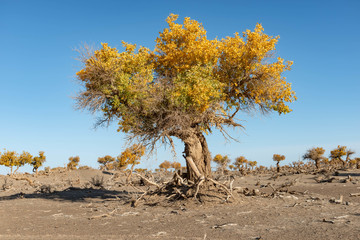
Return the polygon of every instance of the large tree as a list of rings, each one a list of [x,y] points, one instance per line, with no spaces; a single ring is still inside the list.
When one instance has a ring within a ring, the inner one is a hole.
[[[226,127],[241,127],[234,117],[241,111],[259,110],[264,113],[274,110],[280,114],[292,111],[286,104],[295,100],[295,94],[291,89],[291,84],[286,82],[282,72],[290,70],[291,62],[275,56],[275,46],[279,37],[272,37],[264,33],[261,25],[257,24],[254,31],[246,30],[241,36],[237,33],[232,37],[209,40],[202,24],[189,18],[185,18],[182,24],[176,23],[178,16],[171,14],[167,19],[168,27],[159,33],[154,51],[144,47],[136,49],[136,45],[123,42],[125,51],[121,52],[102,42],[102,49],[83,55],[83,69],[76,73],[84,88],[76,97],[78,108],[102,113],[98,124],[118,121],[118,130],[126,133],[130,139],[138,141],[151,149],[159,142],[173,145],[173,137],[179,138],[185,145],[184,155],[188,170],[188,179],[193,180],[209,177],[211,173],[211,158],[205,136],[216,128],[225,134]]]

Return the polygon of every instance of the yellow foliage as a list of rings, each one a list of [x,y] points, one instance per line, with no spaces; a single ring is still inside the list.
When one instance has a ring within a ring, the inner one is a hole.
[[[172,164],[171,162],[171,167],[175,169],[176,170],[180,170],[182,166],[181,165],[179,162],[173,162]]]
[[[69,157],[69,163],[67,165],[67,169],[69,170],[73,170],[77,169],[80,159],[80,157],[78,156],[74,156],[76,157]]]
[[[186,17],[182,23],[176,23],[178,15],[171,14],[167,19],[168,27],[163,30],[156,39],[156,45],[153,51],[143,47],[137,49],[137,45],[122,42],[125,51],[121,52],[105,43],[89,57],[84,60],[84,68],[77,73],[79,80],[83,82],[85,90],[79,98],[81,108],[89,108],[92,112],[101,109],[106,120],[119,119],[119,130],[128,133],[137,128],[148,129],[149,119],[153,119],[157,112],[154,108],[165,109],[169,112],[174,111],[190,112],[202,114],[207,111],[214,112],[226,118],[232,115],[231,111],[235,109],[247,109],[260,108],[264,110],[273,110],[279,113],[287,113],[292,111],[286,104],[296,100],[295,92],[291,90],[291,84],[286,82],[283,73],[291,68],[292,62],[279,58],[273,58],[275,47],[279,38],[270,36],[264,33],[262,25],[258,23],[253,31],[247,30],[241,36],[238,32],[232,37],[227,37],[220,40],[207,38],[206,31],[201,23]],[[218,127],[219,122],[214,117],[201,127],[202,131],[206,132],[214,125]]]
[[[165,169],[166,170],[171,167],[171,163],[168,161],[166,160],[160,164],[159,167],[161,169]]]
[[[39,154],[39,156],[36,156],[32,159],[31,164],[33,167],[33,171],[34,169],[37,173],[39,167],[41,167],[46,160],[46,156],[45,156],[43,151],[40,151]]]
[[[123,166],[128,165],[132,165],[132,167],[135,165],[139,164],[140,162],[141,157],[145,154],[145,147],[140,144],[134,144],[129,148],[125,149],[118,158],[118,160]]]
[[[10,151],[8,150],[1,154],[0,159],[0,165],[3,165],[7,167],[10,167],[11,171],[10,173],[13,174],[13,167],[15,166],[17,167],[14,173],[22,166],[23,166],[26,164],[30,164],[33,156],[30,153],[23,151],[23,153],[19,155],[19,154],[14,151]]]
[[[279,162],[285,160],[285,156],[283,155],[278,154],[274,154],[273,156],[273,160],[277,162]]]
[[[18,163],[19,155],[14,151],[10,151],[8,150],[1,154],[0,159],[0,165],[5,165],[3,166],[10,167],[11,169],[11,175],[12,173],[13,166],[16,166]]]

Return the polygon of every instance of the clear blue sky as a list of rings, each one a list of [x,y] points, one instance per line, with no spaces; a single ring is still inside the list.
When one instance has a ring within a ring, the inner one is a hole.
[[[227,154],[232,158],[242,155],[263,165],[272,165],[272,154],[279,153],[286,155],[286,162],[297,161],[309,147],[320,146],[326,147],[327,153],[338,145],[345,145],[357,151],[356,155],[360,157],[360,76],[359,72],[360,1],[223,1],[69,1],[36,1],[0,0],[0,70],[1,74],[0,101],[0,151],[6,149],[20,152],[24,150],[34,154],[41,150],[45,151],[47,158],[46,166],[64,166],[70,156],[80,155],[80,164],[97,167],[97,158],[106,154],[117,156],[125,147],[125,135],[116,132],[116,122],[108,128],[93,129],[95,118],[87,112],[75,111],[72,98],[79,89],[75,75],[81,66],[75,59],[78,55],[73,50],[85,43],[97,46],[103,41],[121,49],[121,40],[152,48],[155,44],[154,40],[166,26],[165,18],[171,13],[179,14],[181,20],[187,16],[202,22],[208,33],[208,38],[220,38],[255,27],[259,21],[268,35],[281,35],[277,48],[277,54],[285,59],[294,61],[293,69],[286,74],[287,80],[292,83],[299,100],[291,105],[293,112],[284,116],[273,114],[267,116],[239,114],[239,118],[244,119],[245,131],[239,130],[232,133],[240,142],[227,142],[217,133],[207,137],[212,154]],[[170,151],[159,148],[157,155],[144,160],[141,167],[155,168],[164,160],[173,160]],[[177,141],[178,157],[183,163],[181,155],[183,146]],[[0,173],[8,173],[7,169],[0,165]]]

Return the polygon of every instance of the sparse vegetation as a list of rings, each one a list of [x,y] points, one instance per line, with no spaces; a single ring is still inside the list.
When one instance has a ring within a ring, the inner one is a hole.
[[[134,168],[134,166],[140,163],[141,156],[142,157],[145,153],[145,147],[140,144],[135,144],[130,147],[126,149],[121,154],[118,158],[118,162],[121,163],[131,166],[126,182],[129,182],[133,172]]]
[[[36,172],[37,175],[38,171],[38,168],[41,167],[46,160],[46,156],[45,156],[43,151],[40,151],[39,154],[39,156],[36,156],[32,159],[31,164],[33,168],[33,172]]]
[[[107,155],[103,157],[99,157],[97,161],[100,165],[100,169],[103,170],[110,170],[114,169],[114,166],[115,158],[109,155]]]
[[[160,164],[159,167],[161,170],[165,170],[166,172],[170,167],[171,169],[171,163],[168,161],[166,160]]]
[[[78,166],[80,161],[80,157],[78,156],[74,156],[76,157],[69,157],[69,163],[67,165],[67,170],[76,170]]]
[[[230,160],[228,156],[227,155],[223,156],[221,154],[217,154],[213,159],[213,161],[218,165],[218,169],[223,175],[226,169],[227,169],[228,165],[230,162]]]
[[[280,171],[280,161],[281,161],[285,160],[285,156],[283,155],[278,154],[274,154],[273,156],[273,160],[277,162],[276,164],[277,168],[276,167],[278,174]]]
[[[327,159],[323,156],[325,152],[325,149],[321,147],[316,147],[318,148],[312,148],[307,151],[303,156],[303,159],[306,160],[311,160],[315,162],[315,165],[318,170],[319,170],[321,161],[323,161]]]

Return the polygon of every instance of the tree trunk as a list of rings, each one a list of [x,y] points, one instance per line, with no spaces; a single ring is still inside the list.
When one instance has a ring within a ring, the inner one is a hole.
[[[180,138],[184,143],[185,145],[184,154],[184,158],[186,159],[187,169],[187,178],[192,181],[196,181],[200,178],[207,177],[211,177],[211,157],[206,140],[204,136],[201,132],[194,132],[194,131],[190,134],[185,134],[187,135]]]
[[[320,160],[316,159],[315,162],[316,169],[319,169],[320,167]]]

